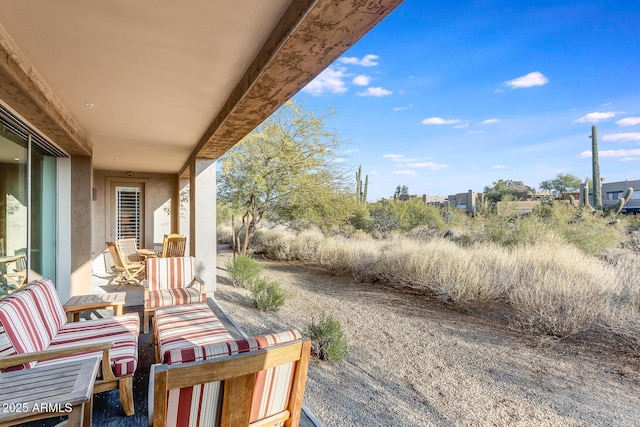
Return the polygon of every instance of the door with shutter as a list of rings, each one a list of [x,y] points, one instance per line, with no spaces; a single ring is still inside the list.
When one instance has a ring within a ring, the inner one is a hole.
[[[108,202],[110,211],[109,218],[107,225],[107,241],[116,241],[123,238],[136,238],[137,244],[139,248],[144,247],[144,183],[131,181],[111,181],[109,185],[109,198]]]

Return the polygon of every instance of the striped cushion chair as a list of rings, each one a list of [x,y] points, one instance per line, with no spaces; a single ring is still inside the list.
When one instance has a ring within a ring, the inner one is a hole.
[[[210,345],[172,350],[167,354],[166,364],[152,365],[149,387],[149,425],[184,426],[272,426],[281,425],[298,426],[300,418],[310,352],[310,341],[295,330],[290,331]]]
[[[0,301],[0,371],[9,371],[61,363],[66,361],[96,356],[102,360],[98,377],[94,386],[94,393],[115,389],[119,389],[122,406],[127,415],[133,415],[134,409],[132,390],[132,378],[137,366],[138,354],[139,317],[137,313],[132,313],[121,316],[73,323],[67,323],[67,318],[54,286],[50,279],[34,282]]]
[[[206,301],[206,295],[204,291],[204,282],[195,275],[196,261],[194,257],[173,257],[169,258],[146,258],[146,273],[147,277],[144,292],[144,333],[149,333],[149,319],[156,309],[162,307],[193,303]]]

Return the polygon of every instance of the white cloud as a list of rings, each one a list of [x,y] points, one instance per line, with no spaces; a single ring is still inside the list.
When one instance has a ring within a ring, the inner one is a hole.
[[[622,119],[621,119],[615,122],[617,125],[622,126],[631,126],[640,124],[640,117],[630,117]]]
[[[333,159],[333,162],[337,163],[341,163],[346,161],[346,159],[342,158],[337,158]]]
[[[359,149],[348,149],[344,150],[345,155],[346,154],[350,154],[354,153],[359,152]]]
[[[618,113],[614,112],[593,112],[585,115],[574,121],[580,123],[598,123],[599,121],[614,117]]]
[[[422,119],[422,124],[429,125],[442,125],[459,123],[461,121],[458,119],[445,119],[438,117],[430,117],[432,118],[427,118],[423,120]]]
[[[420,162],[416,163],[407,163],[406,165],[407,167],[416,168],[425,168],[431,170],[439,170],[447,168],[449,165],[441,163],[429,162]]]
[[[536,71],[523,76],[508,81],[504,83],[507,86],[511,87],[512,89],[525,88],[537,86],[542,86],[548,83],[548,78],[541,73]]]
[[[408,104],[410,105],[399,107],[395,107],[391,110],[394,111],[402,111],[407,110],[413,107],[415,105],[413,104]]]
[[[371,80],[371,77],[366,75],[358,75],[352,80],[353,84],[360,86],[368,86]]]
[[[640,156],[640,149],[636,149],[626,150],[621,149],[617,150],[609,150],[599,151],[599,157],[618,158],[622,158],[624,159],[632,157]],[[586,158],[591,157],[592,154],[591,151],[584,151],[578,156],[581,158]]]
[[[381,157],[385,158],[389,158],[393,160],[398,159],[400,159],[404,157],[404,155],[402,154],[386,154]]]
[[[626,141],[640,141],[640,132],[633,133],[620,133],[610,134],[603,136],[603,141],[611,141],[615,142]]]
[[[353,64],[362,66],[367,67],[374,66],[378,65],[377,59],[379,59],[378,55],[371,54],[367,54],[362,58],[360,59],[356,57],[346,57],[340,58],[340,62],[347,64]]]
[[[369,96],[380,97],[389,95],[393,93],[392,91],[385,89],[381,87],[369,87],[363,92],[358,92],[357,95],[362,96]]]
[[[618,160],[623,161],[625,162],[628,161],[634,161],[640,159],[636,157],[625,157]]]
[[[492,168],[495,169],[505,169],[508,167],[505,165],[492,165]]]
[[[469,127],[469,122],[459,125],[453,126],[453,128],[457,129],[461,128],[465,128]]]
[[[328,67],[307,85],[301,91],[315,95],[322,95],[326,93],[340,94],[346,92],[347,90],[344,80],[348,76],[344,69]]]
[[[499,122],[500,120],[496,118],[491,118],[493,119],[488,119],[481,122],[481,124],[490,124]]]
[[[418,174],[414,171],[410,170],[399,170],[391,172],[394,175],[409,175],[414,176]]]

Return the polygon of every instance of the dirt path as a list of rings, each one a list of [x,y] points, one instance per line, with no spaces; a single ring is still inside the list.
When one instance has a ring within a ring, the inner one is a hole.
[[[231,257],[231,252],[222,250],[218,254],[218,301],[249,334],[259,334],[294,327],[302,331],[312,318],[324,311],[339,319],[349,340],[350,352],[343,361],[335,364],[311,362],[305,399],[307,405],[326,426],[520,425],[525,426],[555,425],[560,426],[640,426],[640,359],[609,351],[605,346],[593,346],[584,340],[552,343],[514,331],[499,315],[490,316],[456,312],[443,307],[429,298],[374,284],[354,283],[351,278],[330,276],[317,267],[300,264],[263,261],[265,275],[282,283],[293,295],[279,313],[263,313],[251,308],[250,292],[230,285],[224,267]]]

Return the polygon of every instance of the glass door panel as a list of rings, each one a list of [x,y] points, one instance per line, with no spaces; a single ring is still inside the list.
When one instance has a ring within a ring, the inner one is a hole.
[[[0,122],[0,290],[6,290],[8,285],[26,281],[26,255],[28,222],[27,179],[27,172],[28,142],[26,138]]]

